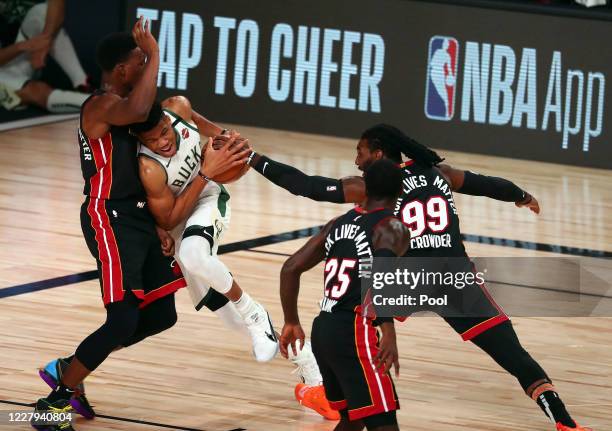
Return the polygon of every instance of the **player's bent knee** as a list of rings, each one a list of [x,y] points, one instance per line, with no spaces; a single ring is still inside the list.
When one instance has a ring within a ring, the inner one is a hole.
[[[185,272],[198,273],[202,266],[206,264],[207,259],[211,257],[211,250],[209,242],[205,238],[197,236],[191,236],[193,237],[184,238],[181,243],[179,250],[179,260]]]

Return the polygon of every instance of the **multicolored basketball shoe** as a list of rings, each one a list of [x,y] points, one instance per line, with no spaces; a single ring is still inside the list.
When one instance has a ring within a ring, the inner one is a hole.
[[[69,400],[61,399],[54,402],[50,402],[45,398],[41,398],[36,402],[34,415],[32,418],[31,423],[32,427],[40,431],[75,431],[72,426],[73,410]],[[36,414],[43,415],[51,414],[59,418],[59,420],[53,422],[43,419]]]
[[[573,428],[562,424],[559,421],[556,425],[556,427],[557,431],[593,431],[593,429],[591,428],[585,427],[581,427],[576,421],[576,427]]]
[[[45,367],[39,370],[40,377],[53,389],[57,387],[65,370],[69,364],[64,358],[59,358],[49,362]],[[84,383],[80,383],[75,389],[75,394],[69,401],[76,412],[87,419],[93,419],[96,414],[85,395]]]

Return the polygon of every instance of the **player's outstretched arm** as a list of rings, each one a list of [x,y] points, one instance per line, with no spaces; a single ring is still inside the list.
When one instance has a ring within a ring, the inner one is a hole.
[[[94,139],[102,137],[112,125],[122,126],[145,121],[155,99],[157,90],[157,78],[159,66],[159,48],[155,39],[150,32],[148,20],[144,25],[142,16],[133,28],[132,34],[137,45],[146,56],[147,60],[139,80],[134,86],[127,97],[121,97],[115,94],[108,93],[92,98],[90,102],[85,105],[83,113],[83,128],[88,137]]]
[[[295,195],[302,196],[317,201],[337,203],[362,203],[365,197],[365,185],[361,177],[345,177],[341,179],[335,179],[319,176],[310,176],[295,168],[273,160],[264,155],[253,152],[250,157],[249,164],[259,173],[273,183]]]
[[[320,232],[312,237],[296,252],[283,264],[280,276],[280,295],[284,318],[284,325],[281,333],[280,342],[280,348],[281,352],[284,357],[288,357],[288,346],[292,347],[294,355],[299,351],[296,348],[295,342],[300,339],[300,346],[304,345],[305,336],[299,320],[299,316],[297,304],[300,286],[300,277],[302,273],[307,271],[323,260],[325,255],[325,250],[324,246],[326,237],[333,224],[334,220],[330,220]]]
[[[514,202],[517,207],[526,207],[535,213],[539,215],[540,209],[538,201],[531,195],[512,182],[506,179],[497,177],[487,176],[468,171],[457,169],[445,164],[441,164],[437,166],[449,182],[453,190],[459,193],[480,196],[485,196],[494,199],[507,202]]]

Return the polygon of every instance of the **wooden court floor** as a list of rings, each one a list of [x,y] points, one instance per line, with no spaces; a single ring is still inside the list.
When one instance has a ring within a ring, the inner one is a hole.
[[[95,266],[80,232],[79,220],[82,186],[76,140],[76,120],[0,133],[0,410],[20,410],[49,391],[37,375],[37,368],[52,358],[71,353],[80,341],[103,322],[103,314],[97,281],[70,282],[51,288],[40,281],[91,271]],[[179,322],[173,329],[131,348],[114,353],[87,381],[87,394],[101,416],[90,422],[79,419],[75,425],[78,430],[154,430],[172,429],[222,431],[244,429],[251,431],[300,431],[331,430],[335,425],[300,407],[292,397],[296,378],[291,365],[280,357],[264,365],[251,359],[249,341],[225,329],[209,311],[195,312],[186,290],[177,295]],[[397,326],[402,374],[396,383],[402,407],[398,415],[401,428],[419,431],[477,430],[481,431],[552,430],[537,405],[523,394],[518,383],[471,343],[465,343],[438,317],[417,317]],[[470,196],[455,195],[464,234],[612,252],[612,175],[607,171],[441,151],[449,163],[459,167],[510,178],[538,197],[544,210],[539,217],[508,204]],[[599,431],[612,431],[612,319],[604,317],[519,317],[512,320],[524,346],[550,374],[569,409],[580,422]],[[231,243],[320,225],[349,207],[314,202],[292,196],[252,171],[230,187],[233,222],[223,242]],[[354,173],[354,140],[235,126],[263,153],[312,173],[337,177]],[[295,251],[306,239],[297,239],[229,253],[222,257],[245,290],[267,306],[278,330],[282,327],[278,275],[286,254]],[[308,333],[321,291],[321,267],[304,275],[300,303],[302,321]],[[555,253],[513,247],[467,242],[468,251],[475,256],[548,257]],[[610,260],[594,258],[597,275],[608,285],[597,294],[612,297]],[[26,425],[0,425],[0,429],[31,429]],[[542,274],[539,281],[545,284],[551,276]]]

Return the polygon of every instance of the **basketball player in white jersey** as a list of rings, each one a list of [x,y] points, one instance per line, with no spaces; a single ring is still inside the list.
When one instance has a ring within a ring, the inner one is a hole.
[[[180,264],[188,283],[190,295],[197,310],[206,305],[214,311],[218,311],[225,322],[231,326],[247,327],[253,343],[253,353],[257,361],[263,362],[271,360],[278,351],[278,342],[268,314],[262,305],[252,299],[236,282],[226,266],[218,259],[217,252],[220,240],[229,223],[230,217],[229,194],[223,186],[211,180],[202,169],[203,143],[199,135],[209,136],[220,134],[222,130],[192,111],[189,101],[183,97],[173,97],[164,101],[164,110],[157,101],[151,109],[147,121],[131,125],[130,130],[141,142],[139,153],[139,173],[147,195],[148,206],[158,225],[171,233],[176,242],[176,257]],[[244,163],[248,150],[240,151],[234,147],[235,153],[228,167]],[[222,294],[212,298],[210,287]]]
[[[140,176],[146,191],[149,207],[159,226],[170,231],[176,242],[176,256],[182,267],[193,303],[198,311],[204,306],[215,312],[230,329],[241,330],[248,329],[252,338],[255,356],[258,361],[270,360],[277,353],[277,341],[267,312],[246,293],[242,291],[227,268],[217,257],[217,251],[223,233],[228,228],[230,216],[229,195],[224,187],[209,179],[200,169],[203,154],[201,137],[211,137],[223,134],[223,130],[193,110],[187,98],[175,95],[153,106],[146,122],[132,125],[131,130],[139,139],[142,144],[139,151]],[[321,386],[322,379],[309,342],[298,353],[289,359],[297,366],[300,377],[305,383],[297,386],[296,391],[314,389],[302,403],[330,420],[339,420],[338,414],[329,406]],[[236,159],[236,164],[241,164],[251,150],[245,149]]]

